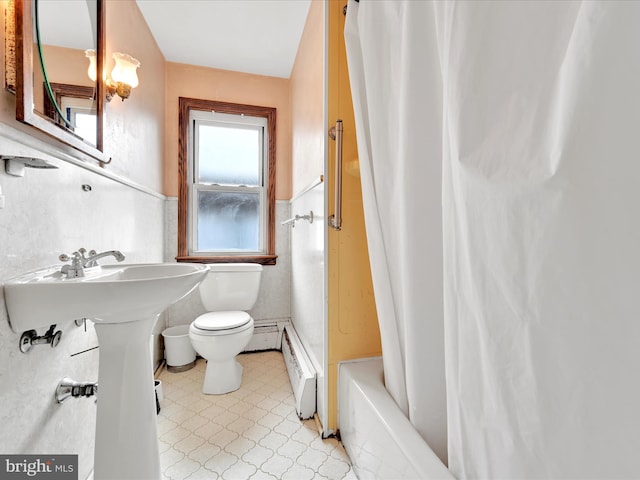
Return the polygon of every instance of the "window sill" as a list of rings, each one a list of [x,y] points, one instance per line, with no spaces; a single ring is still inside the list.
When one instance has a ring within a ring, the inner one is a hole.
[[[176,262],[203,263],[255,263],[263,265],[276,265],[277,255],[252,255],[250,256],[180,256],[176,257]]]

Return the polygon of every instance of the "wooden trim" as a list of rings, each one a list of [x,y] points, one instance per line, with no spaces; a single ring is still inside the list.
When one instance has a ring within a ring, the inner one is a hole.
[[[178,166],[179,178],[178,213],[178,261],[199,261],[190,259],[201,259],[203,263],[252,261],[249,259],[268,259],[269,263],[262,263],[266,265],[275,265],[275,221],[276,159],[276,108],[232,103],[183,97],[179,97],[179,162]],[[188,148],[189,114],[190,110],[209,111],[266,118],[269,138],[268,151],[267,206],[267,216],[266,223],[267,237],[266,256],[228,257],[215,256],[207,257],[190,257],[188,242],[189,207],[188,194]]]
[[[97,32],[96,73],[97,77],[96,86],[96,110],[97,120],[96,149],[101,152],[104,152],[104,132],[105,124],[104,120],[105,98],[106,95],[104,81],[101,80],[107,77],[103,74],[106,63],[107,52],[106,33],[106,0],[98,0],[97,7]],[[104,168],[106,156],[102,154],[102,159],[99,159],[100,166]],[[108,163],[112,162],[110,157]]]
[[[179,160],[178,164],[179,182],[178,209],[178,257],[188,257],[188,164],[188,148],[189,114],[189,104],[180,98],[179,101],[179,137],[178,141],[179,149]]]
[[[14,94],[16,93],[16,75],[17,71],[16,58],[16,31],[15,0],[10,0],[6,2],[4,30],[5,40],[4,44],[5,86],[6,90]]]
[[[26,0],[16,0],[15,4],[16,40],[16,119],[20,121],[24,122],[27,109],[24,104],[29,105],[29,100],[33,99],[33,82],[25,80],[32,77],[32,73],[33,45],[31,3]]]
[[[277,255],[256,255],[252,256],[185,256],[187,257],[180,256],[176,257],[176,262],[201,263],[210,264],[211,263],[255,263],[265,265],[275,265],[276,263]]]

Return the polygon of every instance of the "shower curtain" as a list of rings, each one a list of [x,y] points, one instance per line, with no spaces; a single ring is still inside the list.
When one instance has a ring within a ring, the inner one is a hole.
[[[362,6],[352,1],[348,3],[345,37],[356,124],[365,220],[376,304],[380,327],[386,388],[438,456],[446,463],[446,412],[442,275],[441,184],[441,77],[434,33],[416,19],[432,18],[433,6],[423,1],[410,1],[403,4],[363,0]],[[413,57],[423,57],[421,64],[410,62]]]
[[[354,103],[369,246],[382,335],[386,387],[435,451],[443,435],[438,417],[447,418],[449,468],[459,478],[519,479],[550,478],[640,478],[640,132],[640,2],[593,1],[439,2],[404,0],[349,2],[345,34]],[[446,362],[446,409],[440,404],[442,377],[441,355]]]

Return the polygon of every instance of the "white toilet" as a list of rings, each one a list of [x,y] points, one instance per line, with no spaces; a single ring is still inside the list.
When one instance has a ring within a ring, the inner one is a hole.
[[[228,263],[226,264],[210,264],[208,274],[199,286],[200,297],[205,308],[208,312],[196,318],[191,324],[189,330],[189,337],[194,348],[207,362],[205,377],[202,391],[206,394],[224,394],[238,389],[241,385],[242,367],[235,358],[247,345],[251,339],[254,328],[253,318],[246,312],[254,306],[258,295],[263,265],[244,263]]]

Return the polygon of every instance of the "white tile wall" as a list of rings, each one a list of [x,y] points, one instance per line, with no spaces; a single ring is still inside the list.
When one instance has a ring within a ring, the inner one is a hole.
[[[178,199],[175,197],[167,197],[165,204],[165,221],[164,244],[165,248],[164,257],[164,262],[174,262],[177,255],[178,217]]]
[[[314,223],[298,222],[291,232],[292,281],[291,286],[291,320],[298,335],[317,372],[318,384],[317,409],[323,424],[325,378],[324,366],[325,362],[325,305],[324,280],[325,231],[326,219],[324,211],[324,184],[320,183],[291,201],[291,215],[303,215],[313,211],[314,215]]]
[[[0,283],[17,274],[47,265],[57,264],[59,253],[69,253],[81,247],[98,250],[119,249],[125,254],[128,262],[158,262],[163,260],[165,203],[163,198],[145,193],[79,167],[58,160],[59,170],[28,169],[22,179],[4,174],[4,162],[0,161],[0,183],[5,199],[5,208],[0,210]],[[72,399],[59,406],[54,399],[54,391],[60,379],[65,375],[83,381],[96,381],[98,372],[98,350],[75,356],[71,354],[97,345],[95,333],[90,323],[87,330],[75,326],[72,319],[57,326],[63,333],[59,346],[54,349],[45,345],[36,346],[29,354],[22,354],[18,349],[20,333],[10,330],[4,303],[4,295],[0,295],[0,453],[56,453],[79,454],[79,478],[86,478],[93,467],[94,430],[96,405],[92,399]],[[91,185],[91,192],[82,191],[82,184]]]

